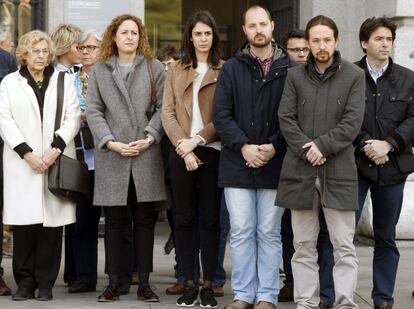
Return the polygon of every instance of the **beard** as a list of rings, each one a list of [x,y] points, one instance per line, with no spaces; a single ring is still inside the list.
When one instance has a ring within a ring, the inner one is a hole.
[[[317,62],[322,63],[326,63],[330,61],[332,59],[333,55],[330,55],[329,52],[325,51],[321,51],[323,52],[317,52],[315,56],[314,57]]]
[[[271,36],[267,37],[266,35],[262,34],[257,34],[252,38],[248,38],[249,43],[253,46],[259,48],[267,46],[271,42],[272,38]]]

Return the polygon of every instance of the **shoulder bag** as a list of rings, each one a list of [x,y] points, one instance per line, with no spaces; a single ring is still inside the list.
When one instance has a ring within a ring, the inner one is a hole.
[[[49,167],[48,176],[48,187],[51,193],[61,199],[73,202],[77,204],[82,202],[89,198],[89,174],[87,164],[85,163],[61,154],[57,159],[53,165]],[[60,72],[58,77],[57,94],[57,104],[55,120],[54,133],[59,129],[63,110],[64,82],[65,72]]]

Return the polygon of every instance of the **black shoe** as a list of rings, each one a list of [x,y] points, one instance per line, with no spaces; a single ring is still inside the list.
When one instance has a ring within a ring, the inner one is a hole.
[[[192,286],[185,286],[186,289],[183,295],[177,300],[176,305],[182,307],[192,307],[196,304],[198,296],[198,289]]]
[[[119,288],[120,295],[125,295],[129,294],[130,290],[130,285],[128,284],[122,284],[124,285],[120,285]]]
[[[34,298],[34,290],[24,287],[18,287],[18,288],[15,294],[13,294],[12,299],[14,301],[21,301],[30,299]]]
[[[137,294],[138,299],[147,302],[159,302],[159,296],[154,293],[149,284],[144,284],[146,285],[141,285],[138,287]]]
[[[92,292],[96,291],[96,286],[95,284],[91,284],[79,282],[76,282],[76,283],[70,286],[68,290],[68,293],[81,293]]]
[[[53,299],[53,295],[51,289],[39,289],[38,294],[36,298],[39,301],[49,301]]]
[[[119,299],[120,293],[120,291],[118,287],[115,287],[108,285],[102,294],[98,296],[98,302],[111,302]]]
[[[218,304],[215,298],[214,297],[214,293],[212,289],[208,287],[206,288],[202,288],[200,294],[200,307],[205,308],[217,308]]]

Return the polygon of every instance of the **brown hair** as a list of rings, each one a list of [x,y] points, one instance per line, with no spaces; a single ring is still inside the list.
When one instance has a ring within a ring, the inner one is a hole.
[[[139,36],[139,40],[137,48],[137,54],[143,55],[146,58],[152,58],[152,52],[147,39],[146,29],[141,20],[141,19],[133,15],[126,14],[115,17],[107,27],[103,36],[102,44],[100,50],[99,59],[104,61],[108,59],[114,55],[118,55],[118,49],[114,40],[114,38],[119,27],[125,20],[130,20],[136,23],[138,27]]]
[[[215,21],[212,15],[207,11],[199,11],[194,13],[193,13],[187,21],[183,35],[182,41],[182,45],[181,49],[183,53],[182,61],[184,64],[188,64],[192,63],[193,68],[196,68],[198,64],[194,45],[192,41],[192,31],[196,24],[200,22],[208,26],[212,29],[212,33],[213,39],[211,49],[210,49],[207,61],[209,65],[217,66],[220,61],[220,43],[219,32]]]
[[[306,40],[309,40],[309,32],[311,28],[315,26],[320,25],[326,26],[333,30],[335,40],[339,39],[338,38],[338,29],[336,23],[330,18],[326,16],[322,15],[320,15],[313,17],[307,24],[305,34]]]

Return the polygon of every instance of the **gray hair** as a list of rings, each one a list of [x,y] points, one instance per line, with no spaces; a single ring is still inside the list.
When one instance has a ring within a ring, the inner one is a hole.
[[[0,24],[0,43],[5,41],[7,40],[7,36],[10,31],[10,26],[2,24]]]
[[[102,42],[102,34],[98,31],[94,29],[87,29],[83,31],[82,31],[78,38],[78,44],[80,44],[85,41],[91,36],[97,40],[99,44]]]

